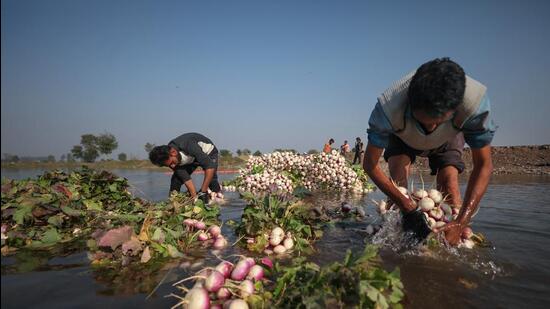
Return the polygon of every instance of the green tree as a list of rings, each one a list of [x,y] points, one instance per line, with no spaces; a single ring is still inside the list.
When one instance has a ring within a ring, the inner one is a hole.
[[[97,148],[97,137],[92,134],[85,134],[81,136],[81,151],[80,156],[77,156],[77,153],[72,153],[75,157],[80,159],[85,162],[94,162],[99,156],[99,152]]]
[[[89,163],[94,162],[99,156],[100,155],[97,149],[98,148],[87,148],[89,149],[85,149],[82,154],[82,160]]]
[[[108,155],[112,153],[118,146],[118,143],[114,135],[106,132],[102,134],[95,138],[95,140],[98,152],[102,154]]]
[[[220,156],[223,157],[232,157],[232,155],[231,151],[230,151],[226,149],[221,149],[220,152]]]
[[[122,153],[118,154],[118,160],[121,161],[126,161],[127,159],[127,155],[125,153]]]
[[[318,154],[319,152],[319,151],[315,149],[311,149],[306,153],[311,154]]]
[[[263,154],[258,150],[256,151],[255,151],[253,155],[256,156],[260,156]]]
[[[242,155],[248,156],[251,155],[252,151],[246,148],[242,150]]]
[[[72,149],[71,150],[72,157],[76,158],[77,159],[82,159],[83,157],[83,147],[80,145],[74,145]]]
[[[60,157],[60,161],[62,162],[66,160],[66,154],[62,154]]]
[[[75,159],[71,153],[68,153],[66,157],[67,162],[74,162],[75,160]]]
[[[97,137],[92,134],[83,134],[85,135],[81,135],[81,141],[80,143],[84,149],[89,148],[94,148],[96,147],[96,143]]]
[[[237,156],[241,156],[242,155],[242,151],[239,149],[238,148],[236,152]]]
[[[55,161],[55,156],[53,155],[49,155],[47,158],[47,162],[55,162],[56,160]]]
[[[146,152],[149,154],[155,146],[156,145],[148,142],[147,142],[144,147]]]

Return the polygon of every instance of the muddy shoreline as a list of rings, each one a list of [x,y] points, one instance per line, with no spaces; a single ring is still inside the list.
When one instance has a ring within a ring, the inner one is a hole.
[[[501,175],[505,174],[516,175],[550,175],[550,144],[544,145],[514,146],[492,146],[493,175]],[[428,159],[419,157],[415,163],[415,169],[424,173],[430,173]],[[463,157],[466,167],[464,173],[472,172],[473,166],[471,155],[471,149],[467,148],[464,152]],[[381,164],[386,168],[386,161]]]

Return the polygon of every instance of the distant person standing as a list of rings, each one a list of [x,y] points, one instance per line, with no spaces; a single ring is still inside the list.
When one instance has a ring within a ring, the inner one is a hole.
[[[356,142],[354,148],[354,154],[353,165],[357,163],[361,163],[361,155],[364,151],[363,150],[363,143],[360,138],[361,137],[357,137],[356,140]]]
[[[340,146],[340,149],[341,155],[345,157],[348,152],[349,154],[350,149],[350,145],[349,145],[347,140],[345,140],[343,145]]]
[[[326,153],[330,153],[332,151],[332,147],[330,146],[334,143],[334,139],[332,138],[330,138],[328,142],[324,144],[323,152]]]
[[[186,133],[172,140],[166,145],[154,147],[149,154],[150,161],[157,166],[163,166],[171,168],[174,172],[171,179],[170,192],[174,191],[179,191],[182,185],[185,185],[191,197],[198,197],[206,203],[209,202],[208,188],[216,193],[221,192],[221,187],[218,181],[217,173],[218,163],[218,150],[210,139],[199,133]],[[204,179],[198,194],[191,179],[191,174],[200,166],[204,171]]]

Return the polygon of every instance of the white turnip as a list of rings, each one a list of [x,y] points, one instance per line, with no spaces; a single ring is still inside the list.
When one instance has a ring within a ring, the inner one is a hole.
[[[423,197],[418,203],[418,205],[421,209],[421,210],[426,212],[431,210],[435,207],[435,203],[434,202],[431,198],[427,197]]]
[[[217,237],[213,244],[213,248],[217,249],[221,249],[225,247],[227,244],[227,240],[221,235]]]
[[[415,198],[421,199],[428,196],[428,192],[427,191],[423,189],[420,189],[416,191],[413,194],[413,196],[417,197]]]
[[[227,261],[222,261],[221,263],[216,266],[215,270],[221,273],[224,277],[224,278],[228,278],[230,275],[234,265]]]
[[[262,280],[264,276],[264,270],[262,266],[258,265],[255,265],[251,267],[247,276],[248,279],[251,279],[257,281]]]
[[[225,300],[230,298],[232,294],[228,288],[223,287],[219,289],[216,294],[216,297],[221,300]]]
[[[286,252],[286,248],[282,245],[279,245],[273,248],[274,253],[278,254],[282,254]]]
[[[239,281],[243,280],[245,278],[249,271],[251,266],[249,264],[246,260],[242,259],[235,266],[235,267],[231,273],[231,279]]]
[[[428,192],[428,196],[437,204],[441,203],[443,200],[443,196],[441,192],[435,189],[430,189]]]
[[[294,245],[294,242],[292,238],[286,238],[283,242],[283,246],[288,250],[292,249]]]
[[[216,270],[214,270],[206,279],[204,285],[205,289],[210,292],[217,292],[223,285],[225,280],[225,276],[223,274]]]
[[[242,281],[240,285],[239,284],[240,295],[244,298],[245,298],[253,294],[255,290],[254,284],[251,280],[245,279],[247,280]]]
[[[210,305],[210,299],[207,290],[203,288],[195,287],[197,288],[192,288],[187,294],[185,298],[185,302],[187,303],[187,308],[192,309],[209,309]]]
[[[199,230],[204,230],[206,228],[206,224],[205,223],[201,221],[197,221],[194,225],[195,228]]]
[[[224,309],[226,308],[228,309],[248,309],[249,307],[246,301],[245,301],[241,299],[234,299],[227,303],[227,307],[226,307],[226,303],[224,303]]]
[[[272,234],[269,240],[269,244],[274,247],[280,244],[283,239],[284,238],[280,235],[276,234]]]
[[[198,239],[198,240],[203,241],[205,241],[209,239],[208,235],[206,233],[202,232],[200,234],[199,232]]]
[[[220,227],[216,225],[212,225],[208,230],[208,231],[214,238],[218,237],[221,233],[221,229]]]

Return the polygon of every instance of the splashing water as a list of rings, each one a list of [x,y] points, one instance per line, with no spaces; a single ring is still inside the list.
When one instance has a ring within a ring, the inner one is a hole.
[[[459,249],[448,244],[442,235],[435,235],[433,236],[442,244],[436,248],[429,248],[425,242],[418,244],[410,234],[403,231],[402,224],[402,217],[400,211],[396,209],[389,210],[371,224],[378,229],[374,235],[367,237],[366,241],[390,250],[401,255],[425,257],[441,260],[458,264],[464,264],[488,276],[493,277],[497,275],[503,274],[503,269],[495,264],[486,250],[476,249],[472,250],[468,249]]]

